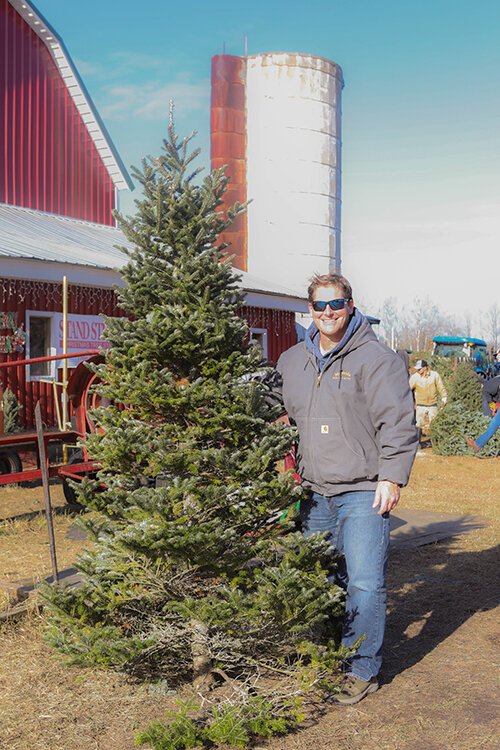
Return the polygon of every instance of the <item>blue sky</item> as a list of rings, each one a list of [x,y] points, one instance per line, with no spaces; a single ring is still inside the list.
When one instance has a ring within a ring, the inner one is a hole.
[[[246,4],[224,1],[179,3],[106,0],[35,0],[35,4],[64,39],[126,165],[139,162],[144,153],[157,153],[167,125],[169,97],[175,99],[177,130],[183,132],[196,129],[206,165],[209,158],[209,87],[211,55],[219,53],[243,54],[244,34],[248,35],[248,53],[275,51],[305,52],[330,58],[342,66],[346,84],[343,96],[343,191],[342,240],[343,267],[365,304],[375,309],[385,297],[396,295],[400,303],[410,305],[414,297],[431,297],[446,313],[473,315],[479,328],[481,312],[499,300],[500,204],[500,3],[495,0],[422,0],[417,3],[404,0],[312,0],[308,3],[256,0]]]

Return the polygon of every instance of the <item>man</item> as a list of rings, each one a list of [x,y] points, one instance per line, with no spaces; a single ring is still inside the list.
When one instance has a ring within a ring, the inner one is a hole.
[[[421,359],[416,362],[415,369],[418,371],[410,377],[410,388],[415,393],[416,415],[416,420],[419,442],[427,418],[429,425],[436,415],[438,410],[438,398],[440,397],[444,405],[447,401],[447,393],[442,380],[438,372],[431,370],[426,360]]]
[[[310,312],[313,321],[304,340],[281,355],[277,367],[282,379],[282,398],[289,417],[298,426],[297,472],[312,493],[300,509],[304,533],[330,532],[331,545],[344,555],[338,573],[338,581],[346,590],[346,612],[342,637],[343,644],[350,648],[362,635],[364,639],[350,663],[342,691],[333,699],[342,704],[353,704],[378,689],[377,676],[380,670],[386,611],[385,573],[389,546],[389,513],[398,503],[401,487],[407,483],[417,447],[413,405],[404,363],[397,355],[378,341],[368,322],[355,307],[349,282],[342,276],[330,274],[313,277],[308,291]]]

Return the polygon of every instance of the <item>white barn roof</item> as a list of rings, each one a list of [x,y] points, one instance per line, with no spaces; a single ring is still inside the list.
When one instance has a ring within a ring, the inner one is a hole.
[[[11,276],[15,268],[15,277],[21,275],[25,278],[60,278],[70,270],[70,282],[108,286],[120,282],[119,270],[129,259],[116,245],[132,247],[120,229],[16,206],[0,204],[0,276]],[[241,285],[247,293],[246,303],[250,305],[307,312],[307,305],[302,293],[237,270],[242,279]],[[88,274],[92,269],[102,272],[101,276]]]
[[[116,228],[73,219],[39,211],[4,204],[0,204],[0,269],[2,257],[32,259],[109,269],[118,268],[124,264],[125,258],[124,254],[115,248],[116,244],[128,244],[122,232]]]

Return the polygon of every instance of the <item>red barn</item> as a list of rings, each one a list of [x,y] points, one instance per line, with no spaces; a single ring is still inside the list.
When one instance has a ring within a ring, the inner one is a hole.
[[[3,50],[0,78],[1,101],[0,106],[0,202],[112,226],[117,191],[134,187],[120,158],[63,42],[47,21],[28,0],[0,0],[0,34]]]
[[[73,327],[77,321],[96,324],[100,313],[117,314],[116,301],[111,287],[115,274],[97,275],[91,270],[118,264],[118,253],[112,246],[121,239],[113,215],[119,189],[133,189],[133,184],[80,77],[62,40],[33,4],[26,0],[0,0],[0,35],[3,50],[0,80],[0,361],[60,353],[58,330],[62,309],[62,277],[66,274],[70,280],[69,296]],[[32,425],[33,403],[41,399],[46,424],[53,424],[55,419],[52,381],[60,379],[52,362],[28,368],[11,368],[1,371],[0,386],[10,386],[22,404],[25,424]]]
[[[61,38],[29,0],[0,0],[0,35],[4,51],[0,73],[0,362],[62,353],[62,278],[66,275],[69,285],[68,352],[103,346],[100,336],[103,325],[101,315],[120,315],[112,285],[120,283],[119,269],[125,258],[114,246],[126,242],[113,217],[118,191],[133,188],[132,182]],[[243,285],[248,293],[243,313],[270,360],[275,361],[281,352],[296,342],[295,311],[306,311],[305,302],[292,292],[244,274]],[[61,382],[61,374],[53,362],[0,370],[0,388],[10,387],[23,405],[22,419],[25,427],[32,427],[34,404],[40,399],[45,425],[56,425],[53,382]]]

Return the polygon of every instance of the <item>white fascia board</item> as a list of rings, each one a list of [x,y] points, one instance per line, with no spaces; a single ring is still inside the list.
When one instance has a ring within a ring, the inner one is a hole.
[[[2,262],[2,277],[38,281],[60,282],[65,274],[68,279],[69,283],[83,285],[110,288],[116,285],[125,286],[120,274],[116,271],[104,269],[95,269],[74,264],[27,259],[11,258],[4,258]],[[246,296],[244,305],[270,309],[307,313],[308,309],[307,302],[301,299],[249,291]]]
[[[110,288],[116,285],[125,286],[121,276],[117,271],[105,269],[96,269],[74,264],[35,260],[31,259],[26,260],[17,258],[4,258],[1,265],[2,272],[0,277],[21,279],[33,281],[40,281],[61,282],[64,275],[68,278],[69,283],[91,286]]]
[[[268,294],[262,292],[248,291],[245,300],[245,305],[269,309],[283,310],[293,312],[308,312],[308,306],[307,301],[299,298],[288,297],[280,295]]]

